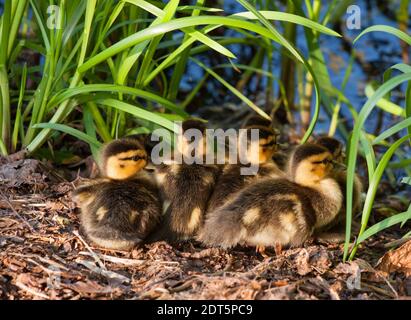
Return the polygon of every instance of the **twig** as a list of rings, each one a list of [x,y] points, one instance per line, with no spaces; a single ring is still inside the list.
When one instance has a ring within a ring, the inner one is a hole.
[[[170,261],[154,260],[156,259],[150,260],[143,260],[131,259],[121,258],[113,256],[102,254],[95,253],[97,254],[100,258],[108,262],[117,263],[123,264],[129,266],[141,265],[147,262],[153,263],[164,264],[178,265],[181,264],[177,261]],[[93,255],[89,253],[83,251],[78,253],[81,255],[90,256],[92,256]]]
[[[106,270],[108,269],[103,269],[97,266],[89,261],[77,259],[76,262],[84,266],[94,272],[100,275],[110,279],[117,280],[121,282],[128,283],[130,282],[130,278],[127,277],[112,271]]]
[[[16,211],[12,204],[9,200],[3,193],[0,189],[0,193],[1,195],[7,203],[13,212],[18,218],[22,220],[23,223],[27,225],[31,232],[36,233],[36,232],[32,226]]]
[[[105,261],[126,265],[128,266],[132,266],[144,264],[148,260],[141,260],[131,259],[121,258],[113,256],[102,254],[97,254],[96,252],[96,256],[97,255]],[[94,256],[88,252],[81,251],[83,252],[79,252],[80,255],[90,256]]]
[[[86,242],[80,235],[76,230],[72,232],[84,245],[89,252],[90,252],[92,256],[99,265],[99,266],[105,270],[107,270],[107,269],[104,264],[100,259],[99,257],[91,248]]]
[[[44,299],[50,300],[51,298],[48,296],[42,293],[37,291],[37,290],[31,288],[19,281],[16,281],[16,286],[25,291],[26,291],[31,294],[35,296],[40,297]]]
[[[399,246],[405,243],[411,239],[411,237],[406,237],[404,238],[395,240],[383,245],[385,249],[386,248],[389,248]]]
[[[30,258],[26,261],[28,261],[36,265],[37,266],[38,266],[45,272],[49,274],[55,274],[60,275],[61,273],[61,271],[59,270],[53,270],[46,267],[31,258]]]
[[[12,255],[25,258],[35,258],[41,261],[42,262],[49,264],[50,266],[54,266],[64,271],[69,271],[69,269],[63,265],[52,260],[46,257],[42,257],[38,255],[34,254],[26,254],[14,253],[10,253],[8,254]],[[64,260],[62,261],[60,259],[60,262],[65,262]]]
[[[188,280],[187,280],[182,284],[176,287],[168,289],[170,293],[175,293],[179,292],[184,291],[187,289],[188,289],[192,288],[193,284],[201,280],[196,277],[193,278]]]
[[[389,297],[393,298],[397,297],[395,295],[391,294],[392,293],[388,291],[383,289],[367,283],[361,282],[361,286],[364,287],[369,288],[367,289],[372,290]]]

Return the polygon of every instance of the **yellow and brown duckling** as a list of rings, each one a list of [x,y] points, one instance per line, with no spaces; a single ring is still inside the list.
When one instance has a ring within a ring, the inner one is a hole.
[[[74,191],[73,198],[81,210],[81,230],[94,244],[108,249],[119,250],[129,250],[146,238],[159,222],[161,218],[161,204],[159,191],[153,177],[143,169],[147,162],[147,155],[143,147],[137,140],[129,138],[123,138],[107,144],[101,152],[102,161],[101,165],[102,177],[80,187]]]
[[[347,173],[345,167],[342,165],[344,161],[343,144],[337,139],[327,136],[323,136],[316,139],[316,143],[328,149],[333,156],[333,160],[337,163],[332,175],[339,185],[343,195],[343,200],[341,210],[335,219],[330,223],[317,230],[316,231],[317,237],[322,240],[326,240],[330,242],[342,242],[344,239],[344,230],[346,214],[346,189]],[[361,180],[359,176],[355,175],[354,181],[353,200],[353,213],[357,213],[361,206],[362,200],[361,196],[363,188]]]
[[[290,171],[291,181],[285,178],[269,179],[262,179],[246,187],[236,195],[234,199],[223,206],[207,214],[204,226],[199,234],[198,240],[207,245],[229,248],[239,244],[251,245],[263,250],[267,246],[273,246],[278,249],[282,246],[299,246],[311,235],[314,229],[326,224],[333,220],[340,210],[342,201],[342,194],[337,182],[330,176],[332,172],[332,156],[328,150],[323,147],[312,144],[307,144],[295,148],[290,160]]]
[[[165,201],[171,203],[165,213],[164,221],[161,228],[154,233],[149,237],[148,242],[163,240],[171,242],[190,239],[194,236],[203,222],[206,206],[212,191],[220,169],[217,165],[198,162],[190,163],[183,161],[179,163],[163,164],[156,167],[156,176]],[[188,157],[193,156],[191,147],[192,141],[186,139],[184,135],[189,129],[197,129],[201,134],[200,141],[198,141],[197,155],[198,159],[204,160],[207,151],[206,132],[206,126],[203,122],[193,119],[187,119],[182,124],[182,131],[183,135],[178,145],[180,153]]]
[[[237,163],[233,164],[228,163],[224,165],[221,173],[218,178],[211,197],[209,201],[207,211],[212,211],[223,205],[228,201],[235,196],[236,193],[246,186],[259,179],[267,177],[274,178],[284,176],[284,171],[283,173],[271,159],[276,150],[276,135],[275,131],[268,127],[256,125],[251,125],[245,128],[247,131],[247,153],[246,160],[247,164],[242,164],[238,159]],[[258,129],[258,140],[252,142],[250,133],[252,129]],[[246,168],[251,168],[252,165],[257,169],[251,174],[245,174],[241,171]],[[253,153],[254,149],[258,152]]]

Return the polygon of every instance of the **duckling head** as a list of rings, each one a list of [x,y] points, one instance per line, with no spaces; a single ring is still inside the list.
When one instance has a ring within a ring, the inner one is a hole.
[[[268,128],[272,128],[272,121],[263,117],[259,115],[253,114],[247,118],[242,126],[242,128],[245,128],[253,126],[262,126]]]
[[[104,176],[110,179],[119,180],[123,180],[131,178],[147,165],[147,154],[144,148],[138,140],[130,138],[124,138],[122,139],[115,140],[109,143],[103,148],[101,157],[102,161],[102,171]]]
[[[195,119],[188,119],[183,121],[181,126],[182,128],[182,134],[177,145],[178,149],[180,153],[189,157],[194,156],[194,152],[196,157],[202,157],[206,154],[207,150],[206,131],[207,127],[205,123],[199,120]]]
[[[269,162],[272,158],[274,154],[277,150],[277,135],[275,131],[271,128],[265,126],[253,125],[245,128],[247,131],[247,157],[249,162],[255,164],[259,164]],[[258,129],[258,140],[251,139],[251,129]],[[253,150],[258,150],[258,152],[253,152]]]
[[[343,162],[344,155],[343,154],[343,144],[338,140],[332,137],[326,136],[322,136],[317,139],[316,140],[316,144],[320,145],[324,147],[329,150],[332,155],[334,160],[338,162]]]
[[[293,180],[297,183],[306,186],[314,186],[330,175],[333,169],[333,157],[329,150],[322,146],[315,144],[306,144],[296,148],[291,157],[290,164],[290,172]]]

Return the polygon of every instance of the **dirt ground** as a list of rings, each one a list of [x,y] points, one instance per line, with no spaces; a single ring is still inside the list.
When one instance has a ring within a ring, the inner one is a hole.
[[[387,270],[378,266],[378,262],[388,250],[387,246],[396,242],[404,232],[393,229],[367,241],[359,250],[355,262],[342,263],[342,245],[332,245],[308,241],[303,247],[285,250],[277,257],[273,251],[265,259],[251,248],[238,248],[227,250],[205,248],[198,244],[189,242],[173,247],[162,241],[126,252],[102,250],[89,245],[78,232],[79,226],[78,212],[69,196],[75,185],[65,181],[46,166],[35,160],[19,160],[0,164],[0,299],[336,299],[406,299],[411,297],[411,274],[400,269]]]

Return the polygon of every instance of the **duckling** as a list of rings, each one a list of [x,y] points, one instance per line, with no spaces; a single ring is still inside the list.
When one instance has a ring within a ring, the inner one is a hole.
[[[81,210],[81,231],[93,242],[97,245],[108,249],[119,250],[129,250],[144,240],[160,221],[161,217],[161,203],[159,191],[153,177],[143,169],[147,162],[147,155],[141,144],[137,140],[130,138],[123,138],[112,142],[106,145],[101,152],[102,164],[102,177],[80,187],[73,192],[73,200],[78,204]]]
[[[341,242],[344,240],[345,232],[344,230],[346,214],[346,185],[347,175],[345,167],[341,165],[344,161],[343,144],[338,140],[332,137],[327,136],[323,136],[316,139],[316,143],[328,149],[333,156],[333,160],[339,164],[333,171],[332,175],[339,185],[343,195],[343,200],[341,210],[335,219],[330,223],[317,230],[315,232],[318,239],[330,242]],[[361,196],[363,188],[360,177],[356,174],[354,179],[353,200],[353,213],[357,212],[361,206]]]
[[[246,127],[247,133],[248,155],[247,159],[250,164],[258,167],[257,172],[253,175],[242,175],[241,171],[242,168],[250,166],[241,164],[238,160],[236,164],[225,164],[218,178],[211,197],[209,201],[207,211],[213,211],[224,204],[240,190],[254,181],[266,177],[271,177],[271,178],[283,176],[285,175],[272,160],[272,156],[276,151],[276,135],[273,129],[264,126],[256,125],[251,125]],[[259,129],[259,137],[258,141],[251,141],[250,134],[251,129]],[[253,149],[252,143],[257,143],[258,145]],[[251,153],[252,150],[259,150],[256,154]]]
[[[221,207],[207,214],[204,226],[199,233],[198,240],[207,245],[229,248],[239,244],[245,244],[255,246],[262,251],[265,246],[276,246],[278,251],[283,245],[298,246],[311,236],[314,229],[322,226],[333,220],[340,210],[342,202],[342,195],[339,185],[330,175],[332,171],[332,155],[326,148],[312,144],[306,144],[296,148],[291,156],[289,167],[291,180],[284,178],[268,178],[257,181],[241,190],[232,200]]]
[[[148,242],[163,240],[171,242],[182,240],[187,240],[193,237],[203,222],[203,218],[209,198],[220,170],[218,166],[213,164],[204,164],[196,162],[189,164],[183,161],[182,163],[162,164],[156,167],[156,176],[164,199],[170,203],[168,208],[165,213],[164,221],[161,228],[155,232],[149,237]],[[190,157],[192,154],[190,147],[191,142],[184,135],[189,129],[198,129],[202,136],[198,142],[197,157],[204,160],[207,150],[206,136],[205,135],[207,126],[202,122],[194,119],[189,119],[182,122],[182,131],[183,135],[178,145],[180,151],[182,155]]]
[[[244,128],[250,127],[253,126],[262,126],[268,128],[272,128],[272,121],[263,117],[259,115],[253,114],[251,114],[251,115],[247,117],[241,127]]]
[[[345,166],[343,164],[345,160],[343,149],[343,144],[339,140],[332,137],[324,136],[317,139],[316,143],[322,146],[327,148],[333,156],[333,160],[338,164],[333,172],[334,177],[337,181],[343,191],[344,198],[342,212],[345,218],[345,209],[346,181],[347,175]],[[357,212],[361,206],[361,195],[363,188],[362,184],[361,179],[358,174],[356,174],[354,180],[353,205],[353,212]]]

